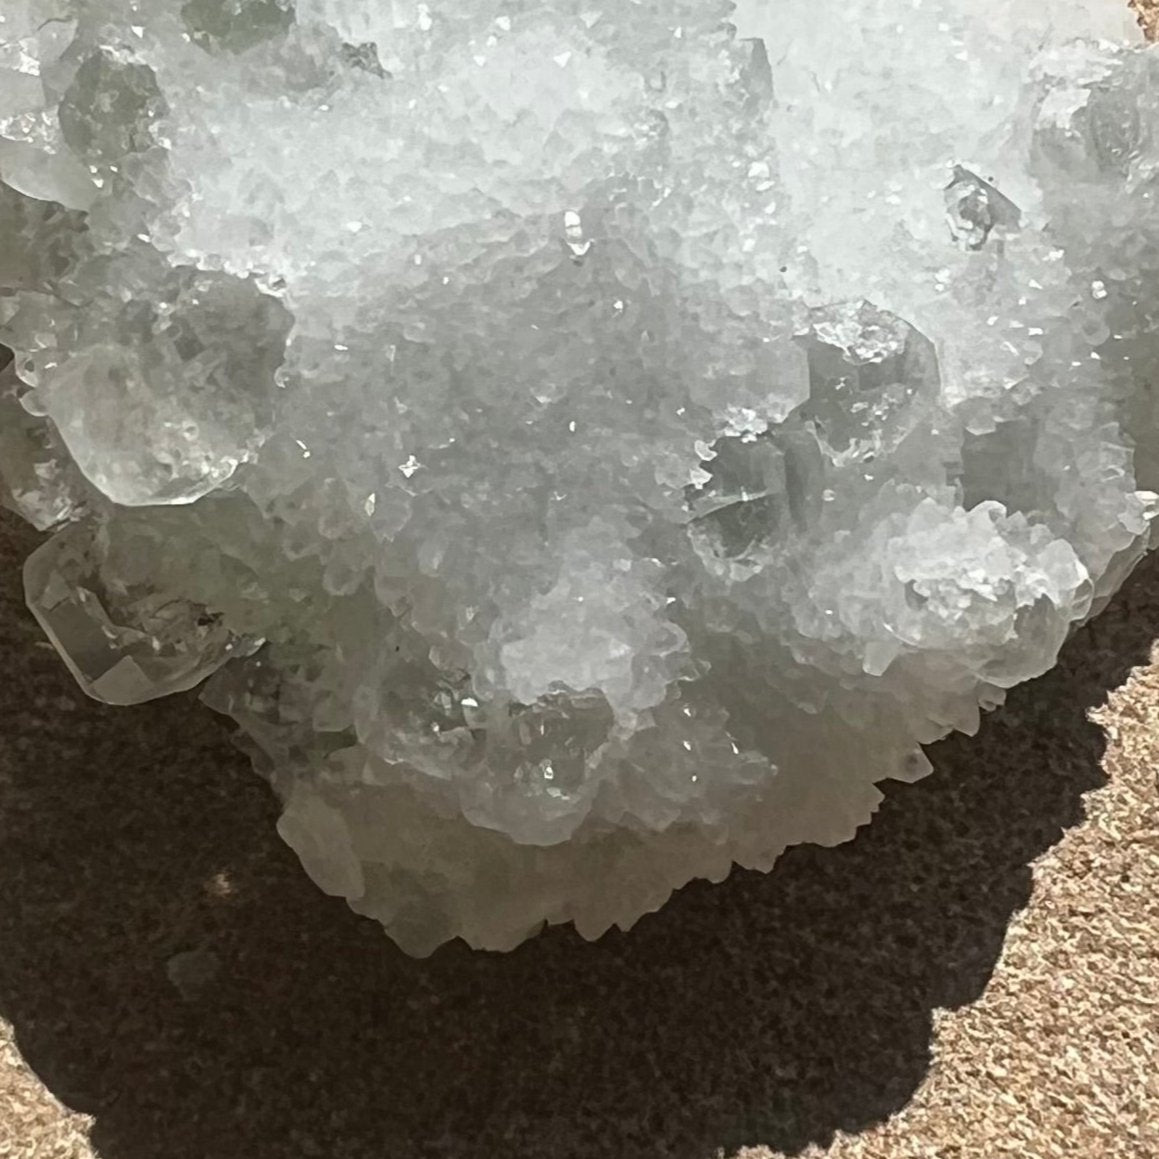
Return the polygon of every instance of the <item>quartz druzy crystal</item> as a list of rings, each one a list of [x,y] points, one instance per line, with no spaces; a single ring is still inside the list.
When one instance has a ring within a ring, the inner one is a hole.
[[[1159,458],[1150,382],[1159,369],[1158,60],[1136,43],[1119,0],[754,0],[737,11],[725,0],[4,0],[0,19],[0,339],[15,355],[0,380],[0,463],[6,501],[50,534],[26,566],[28,603],[88,693],[129,704],[209,681],[206,700],[234,717],[285,806],[279,828],[313,878],[420,954],[457,935],[480,947],[509,948],[545,922],[573,921],[585,937],[631,923],[692,877],[722,878],[734,863],[766,869],[791,842],[842,842],[873,813],[881,780],[923,775],[922,743],[975,726],[1010,686],[1049,669],[1071,627],[1097,609],[1147,547]]]

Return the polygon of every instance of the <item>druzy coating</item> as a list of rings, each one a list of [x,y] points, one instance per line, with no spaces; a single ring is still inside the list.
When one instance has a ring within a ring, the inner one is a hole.
[[[1004,0],[751,0],[736,11],[724,0],[9,0],[0,27],[0,339],[16,356],[0,378],[0,465],[6,501],[51,534],[26,565],[29,604],[87,692],[113,703],[134,703],[209,681],[204,698],[236,719],[285,806],[279,828],[313,878],[420,954],[455,936],[491,949],[511,947],[546,922],[573,921],[585,937],[631,923],[692,877],[723,878],[733,863],[767,869],[789,843],[845,841],[881,799],[875,782],[925,773],[920,746],[956,729],[971,731],[1008,688],[1051,667],[1070,628],[1099,607],[1149,545],[1159,459],[1151,390],[1159,348],[1152,282],[1159,267],[1155,58],[1136,46],[1117,0],[1014,5]]]

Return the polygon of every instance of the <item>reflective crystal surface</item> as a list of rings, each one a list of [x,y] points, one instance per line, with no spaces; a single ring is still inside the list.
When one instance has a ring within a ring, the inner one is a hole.
[[[112,704],[129,705],[193,688],[232,657],[253,652],[256,642],[238,640],[215,614],[172,593],[153,591],[133,543],[111,543],[120,530],[109,526],[99,529],[75,523],[43,544],[28,559],[24,572],[26,595],[30,609],[85,691],[96,698]]]
[[[53,534],[27,563],[28,603],[86,691],[114,703],[134,703],[210,680],[205,699],[237,720],[285,808],[279,827],[315,880],[420,954],[457,935],[478,947],[509,948],[547,922],[573,921],[585,937],[631,923],[692,877],[722,878],[734,863],[767,869],[789,843],[846,841],[877,807],[879,780],[923,776],[922,744],[977,723],[1011,686],[1048,670],[1069,630],[1099,607],[1149,545],[1159,463],[1152,383],[1157,367],[1156,58],[1140,48],[1121,0],[866,0],[649,0],[7,0],[0,23],[0,339],[15,355],[0,379],[0,499]]]

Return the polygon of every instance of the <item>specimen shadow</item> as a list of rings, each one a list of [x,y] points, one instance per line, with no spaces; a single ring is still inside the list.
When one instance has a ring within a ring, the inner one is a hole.
[[[793,848],[769,876],[738,871],[722,886],[692,885],[630,932],[586,944],[569,929],[552,929],[508,955],[474,953],[454,943],[424,962],[407,959],[370,923],[315,889],[275,833],[276,805],[217,719],[188,696],[133,709],[104,708],[81,695],[22,607],[18,564],[37,541],[15,518],[0,518],[0,714],[0,1013],[14,1024],[23,1055],[58,1098],[94,1116],[93,1139],[103,1159],[400,1159],[480,1157],[575,1159],[706,1158],[757,1142],[788,1151],[875,1123],[904,1105],[929,1068],[932,1010],[978,998],[992,972],[1010,917],[1028,900],[1031,862],[1083,816],[1083,794],[1102,783],[1103,736],[1086,715],[1147,653],[1159,629],[1159,560],[1145,563],[1100,618],[1073,638],[1057,670],[1013,694],[973,738],[955,737],[931,749],[936,772],[917,786],[890,785],[876,821],[839,849]]]

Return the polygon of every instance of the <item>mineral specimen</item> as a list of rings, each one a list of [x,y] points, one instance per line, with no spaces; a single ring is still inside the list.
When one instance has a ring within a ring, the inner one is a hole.
[[[634,920],[692,877],[722,878],[734,863],[766,869],[789,843],[845,841],[880,800],[875,782],[927,772],[920,746],[954,729],[971,731],[1010,686],[1046,671],[1071,627],[1100,606],[1148,546],[1159,456],[1151,383],[1159,370],[1158,61],[1136,44],[1119,0],[762,0],[466,0],[5,0],[0,25],[0,338],[16,355],[0,386],[0,464],[8,503],[53,534],[27,563],[28,602],[86,690],[112,703],[138,702],[211,679],[204,698],[236,719],[285,806],[280,828],[313,878],[420,954],[457,935],[480,947],[510,948],[545,922],[573,921],[585,937]]]

